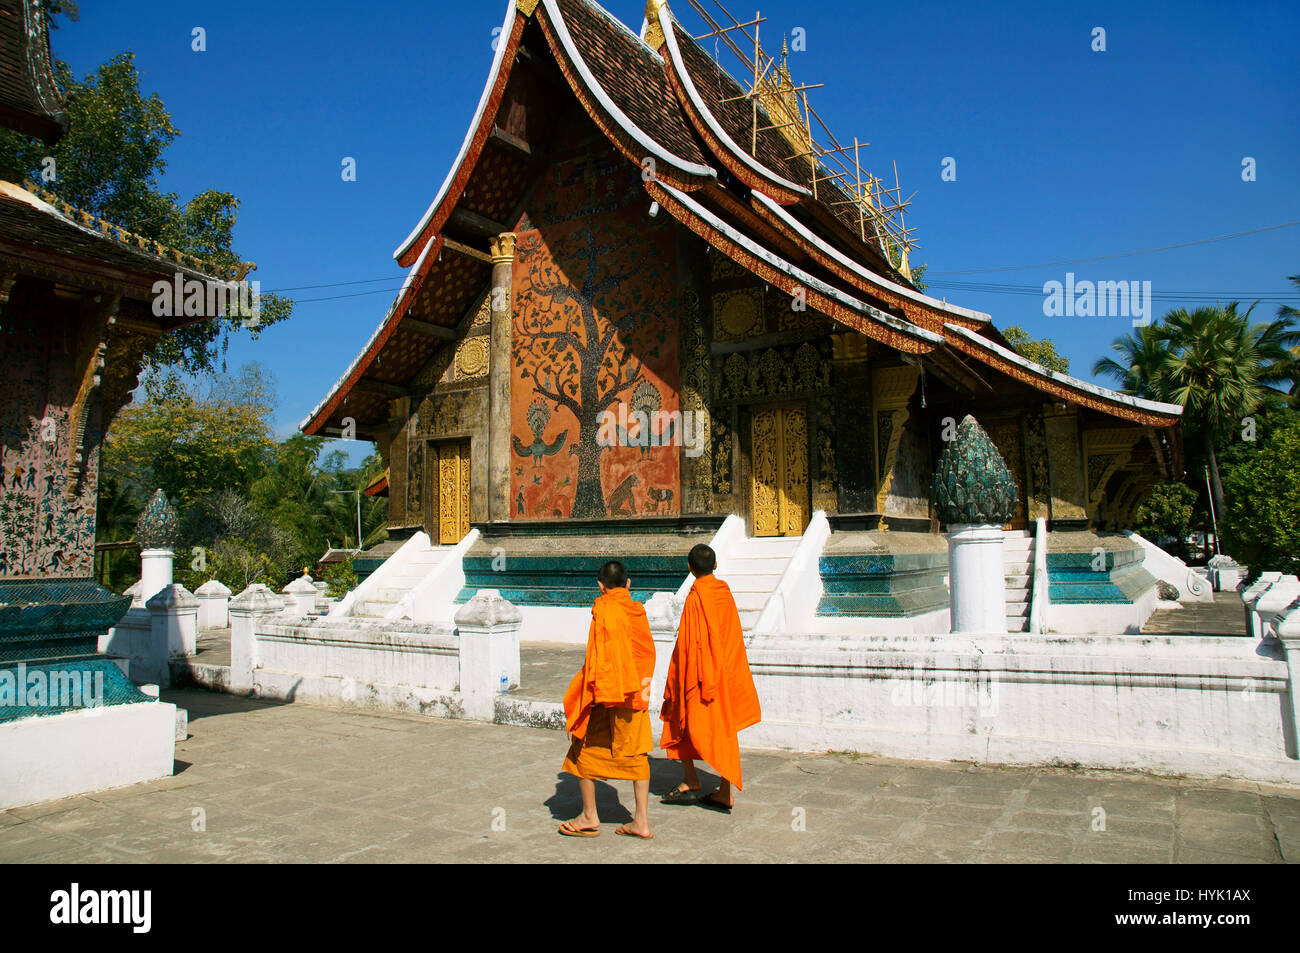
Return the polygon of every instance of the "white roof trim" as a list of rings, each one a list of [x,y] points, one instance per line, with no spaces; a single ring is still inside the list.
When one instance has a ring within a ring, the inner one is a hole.
[[[752,194],[766,207],[779,217],[802,237],[813,244],[821,251],[864,278],[902,296],[942,311],[984,323],[992,322],[990,315],[945,302],[898,284],[868,269],[824,242],[786,210],[768,196],[755,189]]]
[[[542,0],[556,34],[587,88],[616,123],[650,154],[656,156],[689,175],[716,179],[717,171],[708,166],[696,164],[675,155],[656,142],[635,124],[612,100],[591,72],[575,46],[555,0]]]
[[[1181,415],[1184,409],[1182,405],[1159,402],[1121,393],[1071,377],[1034,362],[1011,350],[960,325],[946,323],[945,328],[959,334],[1006,359],[1035,373],[1061,383],[1105,399],[1138,409],[1156,413]]]
[[[851,296],[817,279],[735,230],[685,194],[658,180],[656,184],[734,242],[809,288],[848,307],[872,318],[901,333],[936,344],[945,343],[943,336],[899,319]]]
[[[659,22],[669,49],[670,56],[676,64],[685,89],[696,109],[714,135],[739,156],[744,163],[761,176],[789,191],[806,196],[811,196],[810,190],[783,178],[765,166],[737,145],[720,125],[702,100],[682,59],[676,39],[669,8],[665,5],[658,10]]]
[[[415,228],[393,253],[394,259],[399,259],[408,252],[424,230],[442,203],[467,154],[475,133],[479,128],[492,90],[497,82],[515,15],[515,0],[508,0],[506,15],[498,39],[497,47],[489,76],[481,96],[473,119],[464,139],[459,153],[450,168],[435,198]]]
[[[395,299],[386,312],[383,318],[364,346],[359,350],[356,356],[326,395],[299,425],[298,430],[302,431],[322,410],[334,397],[373,345],[390,320],[398,306],[412,285],[416,277],[424,266],[426,259],[437,242],[431,241],[426,244],[418,259],[408,271]]]

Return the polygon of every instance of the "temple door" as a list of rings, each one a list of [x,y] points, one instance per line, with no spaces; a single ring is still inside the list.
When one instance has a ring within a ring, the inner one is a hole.
[[[802,534],[810,516],[809,491],[807,414],[803,406],[755,411],[751,422],[752,476],[751,499],[753,532],[755,536],[786,536]]]
[[[437,492],[436,496],[438,539],[439,544],[456,544],[470,531],[470,445],[469,440],[436,444],[437,472]]]

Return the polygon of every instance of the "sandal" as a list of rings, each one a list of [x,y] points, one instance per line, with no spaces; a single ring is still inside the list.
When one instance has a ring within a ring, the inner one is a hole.
[[[688,803],[697,799],[697,793],[701,788],[690,788],[684,791],[678,788],[662,796],[661,803],[673,804],[674,803]]]
[[[616,834],[648,840],[654,837],[654,833],[645,834],[643,835],[629,829],[626,824],[616,829]]]
[[[564,821],[558,829],[558,833],[565,836],[576,837],[598,837],[600,832],[598,828],[592,828],[584,829],[576,828],[571,821]]]
[[[734,805],[728,805],[714,798],[716,791],[708,795],[697,798],[697,803],[701,806],[721,813],[728,814],[732,812]]]

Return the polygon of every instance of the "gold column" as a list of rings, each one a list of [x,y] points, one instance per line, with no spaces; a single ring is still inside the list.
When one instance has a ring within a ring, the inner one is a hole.
[[[510,394],[511,386],[512,284],[516,237],[513,232],[505,232],[491,240],[492,276],[490,299],[490,323],[488,453],[488,519],[493,520],[508,520],[510,515],[510,441],[511,413]]]
[[[878,478],[875,505],[876,512],[883,513],[891,482],[904,426],[909,416],[908,405],[919,378],[919,369],[910,364],[893,367],[872,368],[871,373],[875,442]]]
[[[1051,519],[1055,521],[1086,521],[1088,517],[1086,488],[1077,410],[1074,406],[1053,403],[1044,406],[1044,421],[1048,459],[1051,496]]]

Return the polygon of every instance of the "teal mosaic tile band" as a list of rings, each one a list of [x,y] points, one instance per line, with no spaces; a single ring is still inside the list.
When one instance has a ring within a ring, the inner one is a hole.
[[[113,660],[101,656],[90,658],[74,658],[0,666],[0,723],[76,710],[154,701],[130,682]]]
[[[98,637],[119,621],[130,605],[130,597],[114,594],[90,579],[46,580],[0,580],[0,662],[87,655],[95,652]]]
[[[493,569],[494,557],[487,555],[465,555],[463,562],[466,581],[455,600],[458,604],[466,602],[480,589],[497,589],[502,597],[517,605],[576,607],[589,607],[599,594],[596,575],[603,560],[587,556],[510,556],[504,570]],[[627,567],[633,600],[645,602],[656,592],[675,592],[687,574],[681,555],[647,556],[620,556]]]
[[[1047,563],[1050,601],[1055,604],[1132,604],[1157,582],[1143,566],[1141,550],[1128,551],[1106,551],[1102,553],[1070,552],[1047,553]]]
[[[908,617],[947,608],[950,600],[943,580],[949,565],[945,554],[843,554],[821,556],[819,566],[824,592],[817,609],[818,616]]]

